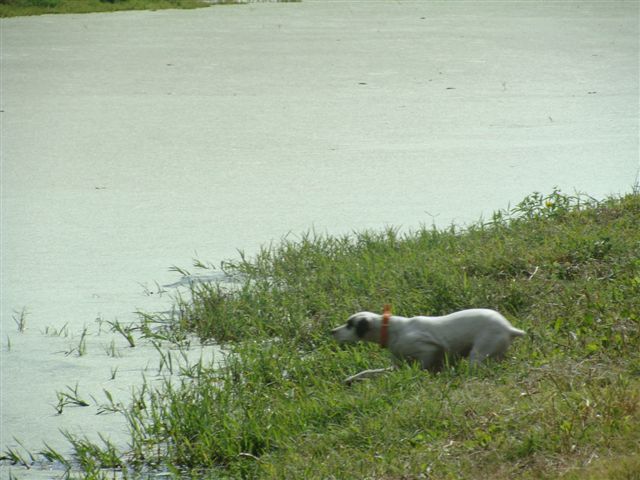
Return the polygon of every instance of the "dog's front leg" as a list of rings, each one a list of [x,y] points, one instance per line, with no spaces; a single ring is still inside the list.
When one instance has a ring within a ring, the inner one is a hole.
[[[351,385],[353,382],[362,380],[366,378],[370,378],[390,371],[394,371],[395,367],[387,367],[389,368],[365,370],[355,375],[349,377],[344,381],[346,385]]]

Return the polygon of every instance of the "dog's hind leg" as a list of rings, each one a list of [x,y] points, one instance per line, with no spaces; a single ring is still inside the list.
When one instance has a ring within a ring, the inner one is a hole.
[[[504,358],[505,353],[509,346],[510,342],[510,338],[506,338],[486,337],[485,339],[481,339],[475,343],[469,355],[469,362],[471,366],[478,365],[485,361],[488,358],[500,361]]]

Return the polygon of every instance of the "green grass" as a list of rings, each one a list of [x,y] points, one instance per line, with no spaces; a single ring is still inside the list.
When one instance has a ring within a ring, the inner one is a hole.
[[[69,406],[88,407],[89,403],[81,398],[78,392],[78,384],[76,383],[74,389],[67,385],[67,391],[56,392],[57,399],[58,397],[58,402],[55,406],[56,413],[60,416],[63,412],[65,407]]]
[[[512,210],[497,212],[490,221],[442,230],[423,228],[404,235],[393,229],[336,237],[309,234],[265,247],[257,256],[223,264],[222,268],[239,283],[232,285],[194,285],[190,301],[178,300],[173,325],[176,339],[194,331],[202,338],[222,342],[231,353],[224,368],[215,369],[203,364],[171,368],[185,372],[180,383],[166,381],[161,387],[144,385],[125,414],[131,433],[130,450],[116,453],[112,444],[101,447],[78,440],[74,444],[83,469],[99,479],[100,467],[161,470],[199,478],[451,478],[595,478],[638,479],[640,432],[640,201],[639,192],[599,202],[583,196],[567,196],[557,191],[547,196],[534,193]],[[388,353],[374,345],[337,346],[327,332],[357,310],[379,311],[388,302],[399,315],[436,315],[468,307],[496,308],[528,335],[515,341],[505,361],[471,373],[465,361],[436,375],[408,365],[393,373],[347,387],[342,379],[362,369],[389,365]]]
[[[217,0],[213,1],[201,0],[0,0],[0,17],[10,17],[49,14],[108,12],[128,10],[190,9],[207,7],[213,5],[234,5],[247,3],[251,0]],[[276,0],[280,2],[297,2],[302,0]]]
[[[6,17],[47,14],[103,12],[126,10],[152,10],[174,8],[194,8],[205,7],[211,4],[198,0],[0,0],[0,17]]]

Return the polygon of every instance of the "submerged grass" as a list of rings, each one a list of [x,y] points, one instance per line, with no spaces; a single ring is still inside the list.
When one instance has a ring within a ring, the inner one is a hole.
[[[167,381],[160,388],[145,385],[125,414],[131,430],[131,450],[117,457],[111,444],[100,451],[79,442],[83,468],[157,469],[200,478],[587,478],[637,478],[640,435],[640,197],[639,192],[599,202],[583,196],[568,196],[556,191],[546,196],[534,194],[509,211],[496,212],[491,220],[461,228],[425,228],[404,235],[393,229],[341,237],[310,235],[266,247],[254,258],[225,263],[222,269],[238,283],[230,285],[193,284],[191,300],[177,303],[176,338],[195,331],[201,338],[223,342],[231,353],[224,368],[213,369],[199,363],[179,383]],[[358,309],[378,311],[384,303],[392,303],[397,315],[441,314],[468,307],[494,307],[528,334],[514,343],[506,360],[470,374],[465,363],[434,375],[409,365],[392,374],[346,388],[341,380],[362,369],[389,365],[388,353],[374,346],[339,347],[331,342],[327,331]]]

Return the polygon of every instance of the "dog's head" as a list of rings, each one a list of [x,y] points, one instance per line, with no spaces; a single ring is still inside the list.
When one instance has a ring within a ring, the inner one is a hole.
[[[332,335],[335,340],[340,343],[353,343],[367,338],[368,334],[372,331],[376,322],[380,320],[380,315],[369,312],[359,312],[349,317],[349,318],[345,324],[332,330]]]

